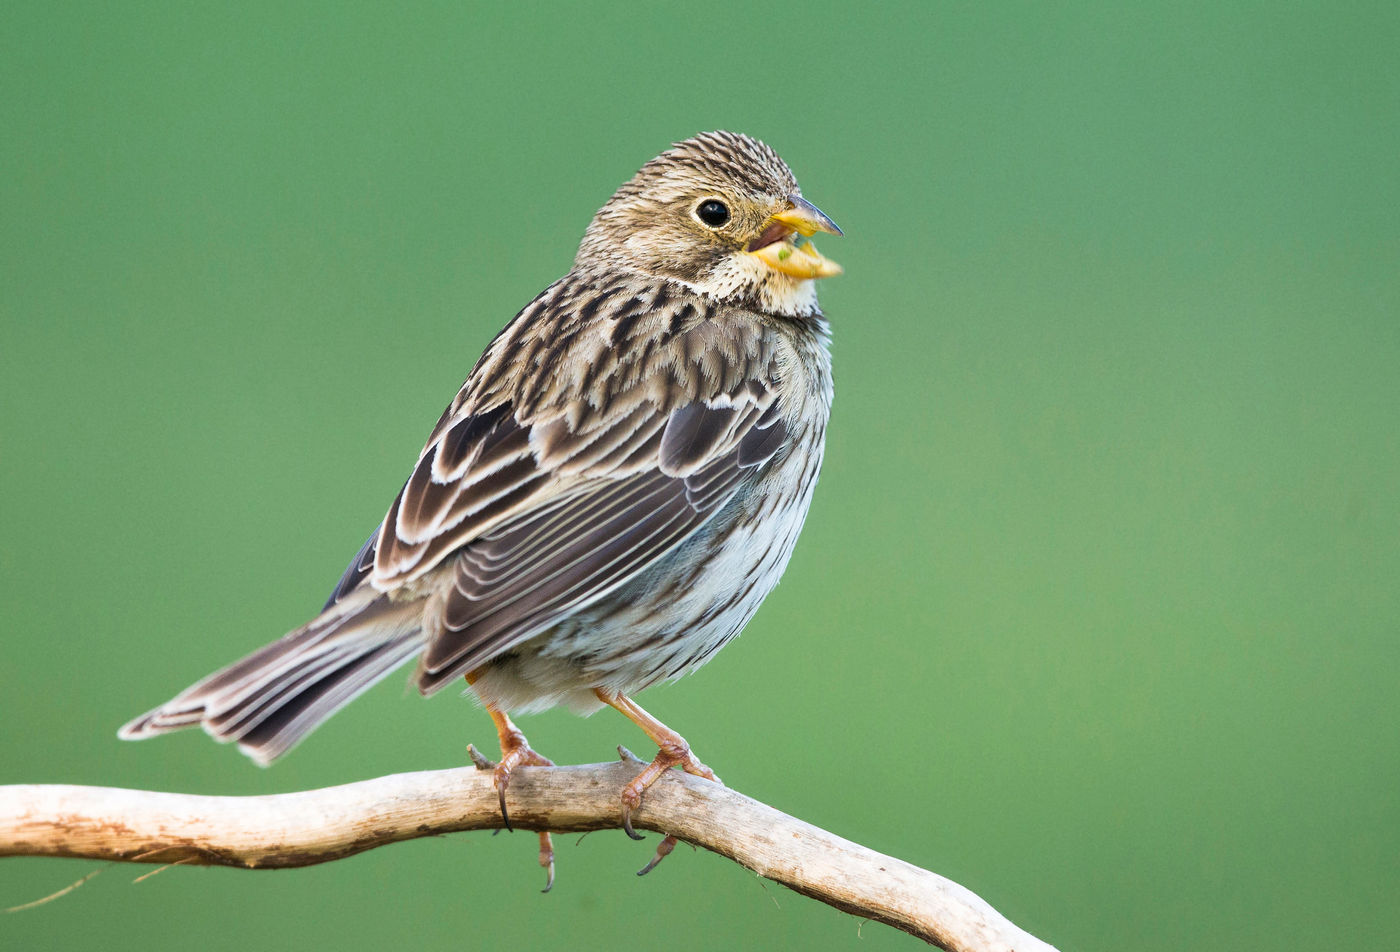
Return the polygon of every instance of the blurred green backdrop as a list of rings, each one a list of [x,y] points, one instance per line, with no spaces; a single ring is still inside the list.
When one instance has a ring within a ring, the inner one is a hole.
[[[643,696],[730,784],[796,815],[959,880],[1063,950],[1400,946],[1400,435],[1400,6],[1378,4],[701,4],[502,8],[469,4],[58,4],[10,1],[0,16],[0,585],[4,588],[0,782],[71,782],[223,793],[276,792],[464,762],[466,742],[492,743],[489,720],[450,692],[424,702],[392,677],[268,772],[195,733],[137,745],[115,740],[118,724],[310,616],[393,495],[432,423],[494,331],[568,264],[590,214],[636,167],[674,140],[716,126],[755,133],[775,145],[849,237],[822,245],[848,272],[821,288],[835,330],[838,395],[824,480],[789,575],[745,635],[694,678]],[[492,948],[897,948],[915,940],[816,905],[710,855],[681,851],[644,881],[631,874],[651,853],[617,833],[561,841],[559,886],[544,898],[529,836],[468,836],[406,844],[321,868],[276,873],[175,869],[133,887],[139,868],[117,866],[62,901],[0,919],[3,949]],[[525,718],[538,747],[561,761],[590,762],[645,739],[618,716]],[[12,859],[0,865],[0,906],[30,901],[75,880],[95,864]]]

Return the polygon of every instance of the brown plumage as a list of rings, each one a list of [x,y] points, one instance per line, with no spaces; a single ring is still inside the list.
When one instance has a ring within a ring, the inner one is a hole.
[[[573,269],[534,299],[493,341],[437,424],[383,523],[351,562],[321,614],[287,636],[205,679],[120,730],[133,739],[197,724],[265,764],[283,753],[348,701],[408,659],[419,656],[415,682],[425,695],[465,676],[497,723],[504,755],[495,777],[503,799],[512,766],[543,762],[505,714],[565,704],[584,712],[608,703],[639,723],[661,747],[657,760],[624,794],[625,808],[635,807],[645,786],[672,765],[714,778],[676,735],[641,711],[629,695],[698,667],[739,632],[780,577],[802,524],[817,479],[832,392],[826,330],[811,280],[840,270],[794,236],[838,229],[801,195],[792,174],[773,150],[750,137],[714,131],[680,143],[647,164],[607,202],[587,229]]]

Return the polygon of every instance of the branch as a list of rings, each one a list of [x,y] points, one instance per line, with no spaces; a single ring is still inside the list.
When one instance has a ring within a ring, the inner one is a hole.
[[[0,856],[57,856],[156,864],[217,865],[256,869],[297,867],[341,859],[372,848],[420,837],[502,826],[491,773],[466,768],[398,774],[324,789],[267,796],[206,796],[70,785],[0,785]],[[634,826],[673,835],[729,858],[767,878],[854,915],[886,923],[952,952],[1054,952],[1053,948],[1015,926],[969,890],[935,874],[850,842],[726,788],[671,770],[647,791],[641,807],[633,815]],[[638,772],[635,764],[621,763],[518,769],[508,790],[512,825],[522,829],[574,832],[620,828],[619,790]]]

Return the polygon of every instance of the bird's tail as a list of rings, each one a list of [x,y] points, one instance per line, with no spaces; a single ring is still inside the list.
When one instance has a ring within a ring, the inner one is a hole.
[[[133,740],[198,725],[219,742],[236,741],[243,752],[263,766],[289,750],[327,718],[422,649],[422,601],[391,601],[389,597],[368,592],[333,605],[312,621],[186,689],[169,702],[127,723],[118,731],[119,738]]]

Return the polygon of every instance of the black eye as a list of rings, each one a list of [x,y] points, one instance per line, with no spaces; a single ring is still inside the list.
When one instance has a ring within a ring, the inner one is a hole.
[[[706,225],[712,228],[720,228],[730,220],[730,212],[725,203],[716,199],[706,199],[696,209],[696,216]]]

